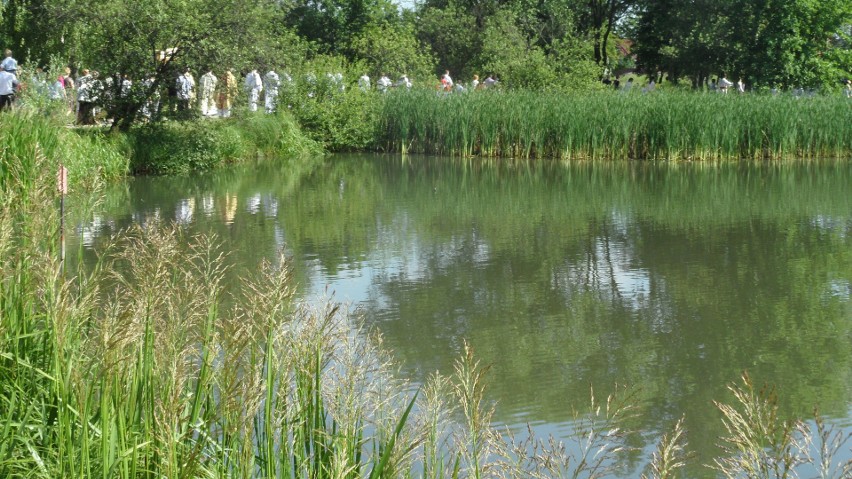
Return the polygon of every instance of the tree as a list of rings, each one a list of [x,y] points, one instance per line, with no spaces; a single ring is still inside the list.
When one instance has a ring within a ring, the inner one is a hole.
[[[52,54],[60,54],[64,49],[64,38],[74,26],[60,23],[49,13],[52,3],[47,0],[6,0],[0,2],[0,43],[3,47],[12,49],[17,60],[22,63],[29,63],[45,65],[49,61]]]
[[[177,67],[232,69],[237,73],[243,68],[273,65],[286,56],[284,51],[299,46],[286,45],[278,40],[288,38],[282,28],[283,12],[275,0],[149,0],[145,2],[126,2],[122,0],[81,0],[77,2],[57,3],[50,12],[57,21],[68,22],[81,26],[70,47],[82,64],[95,67],[108,75],[127,76],[134,80],[132,92],[122,94],[120,81],[113,81],[113,91],[105,92],[112,100],[107,106],[114,120],[113,126],[123,129],[129,128],[143,104],[163,86],[173,83]]]
[[[424,48],[419,45],[411,26],[403,25],[395,26],[387,24],[373,26],[365,30],[353,40],[352,48],[356,60],[361,60],[366,62],[370,75],[377,79],[382,72],[393,76],[405,74],[415,78],[424,78],[432,76],[435,66],[435,62],[428,47]]]
[[[389,0],[284,0],[281,4],[286,14],[285,22],[303,38],[317,44],[322,52],[348,55],[352,55],[351,44],[352,40],[363,35],[364,31],[372,26],[399,21],[398,7]]]
[[[731,0],[724,2],[705,0],[642,0],[637,11],[636,46],[640,66],[648,71],[662,70],[669,73],[670,77],[690,76],[695,87],[700,87],[711,73],[744,78],[748,84],[802,86],[814,87],[839,81],[849,64],[844,62],[842,39],[844,26],[852,22],[852,0]]]
[[[610,38],[617,24],[628,11],[632,4],[632,0],[586,0],[581,3],[580,17],[581,27],[588,32],[592,40],[595,61],[601,65],[608,65],[609,60],[608,49]]]
[[[419,40],[430,48],[438,60],[438,69],[435,73],[443,72],[443,69],[449,69],[453,74],[467,76],[473,73],[473,62],[481,52],[483,36],[476,25],[476,20],[474,16],[454,6],[443,8],[425,8],[418,12],[417,29],[417,36]]]
[[[552,87],[557,84],[557,75],[547,58],[542,48],[532,44],[517,25],[517,18],[513,11],[507,10],[502,10],[489,19],[483,35],[483,47],[479,63],[484,71],[497,73],[503,83],[514,88],[542,89]]]

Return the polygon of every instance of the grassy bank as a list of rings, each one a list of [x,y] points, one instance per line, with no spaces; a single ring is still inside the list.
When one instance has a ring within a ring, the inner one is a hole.
[[[728,95],[667,92],[620,94],[611,91],[576,95],[517,91],[508,92],[490,91],[465,94],[440,95],[430,90],[389,94],[383,106],[383,147],[394,151],[467,156],[572,159],[759,159],[847,157],[852,153],[852,103],[841,97],[796,98],[791,96]]]
[[[200,119],[182,122],[172,121],[138,125],[130,130],[124,138],[130,152],[130,170],[134,173],[170,174],[212,169],[222,165],[255,158],[259,156],[290,157],[308,154],[317,154],[322,151],[320,144],[302,134],[301,129],[290,114],[285,112],[274,115],[256,114],[230,119]]]
[[[33,109],[22,108],[0,116],[0,181],[6,181],[10,178],[31,179],[36,175],[33,159],[41,153],[53,172],[60,162],[68,168],[72,186],[88,188],[99,182],[119,178],[131,173],[168,174],[211,169],[223,165],[257,158],[261,156],[286,157],[321,153],[320,144],[304,135],[292,116],[287,113],[275,115],[251,115],[225,120],[169,121],[151,124],[139,124],[126,133],[110,132],[105,128],[72,128],[67,125],[67,117],[60,115],[46,115]]]

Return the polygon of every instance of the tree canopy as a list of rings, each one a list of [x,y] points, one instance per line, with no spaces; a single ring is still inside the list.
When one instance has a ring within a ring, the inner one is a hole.
[[[852,71],[852,0],[425,0],[403,8],[390,0],[149,0],[141,3],[118,0],[79,0],[71,2],[49,2],[45,0],[5,0],[0,5],[0,44],[13,50],[23,65],[45,64],[56,57],[76,67],[90,66],[109,75],[127,75],[133,79],[154,78],[158,86],[170,80],[175,68],[186,66],[195,69],[232,69],[237,73],[251,67],[296,71],[316,56],[335,56],[338,63],[354,70],[346,75],[352,79],[363,73],[407,74],[417,83],[430,84],[447,68],[457,80],[468,81],[476,74],[494,73],[507,88],[592,89],[620,65],[637,65],[640,73],[676,81],[690,80],[694,88],[702,87],[710,77],[724,74],[758,87],[838,88]],[[132,116],[147,94],[141,90],[130,104],[120,106]]]

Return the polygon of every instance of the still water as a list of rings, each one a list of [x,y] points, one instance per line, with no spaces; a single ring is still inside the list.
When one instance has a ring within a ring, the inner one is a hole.
[[[435,370],[448,374],[466,339],[489,369],[489,399],[496,403],[495,421],[523,433],[529,423],[539,433],[564,437],[570,430],[572,411],[588,405],[590,385],[603,396],[617,383],[640,386],[643,400],[638,425],[645,434],[631,445],[650,451],[656,438],[685,413],[692,459],[688,477],[713,475],[699,465],[712,459],[723,427],[712,400],[731,401],[725,387],[747,370],[756,382],[777,385],[785,414],[807,415],[816,404],[835,424],[852,429],[852,162],[786,164],[592,163],[522,163],[391,156],[339,156],[296,165],[270,163],[178,178],[137,178],[110,188],[93,218],[78,220],[70,249],[77,245],[88,262],[111,234],[134,223],[171,219],[193,230],[217,233],[238,270],[249,270],[282,249],[291,257],[303,297],[314,298],[327,293],[362,310],[369,325],[378,329],[406,375],[417,382]],[[624,475],[637,476],[642,453]]]

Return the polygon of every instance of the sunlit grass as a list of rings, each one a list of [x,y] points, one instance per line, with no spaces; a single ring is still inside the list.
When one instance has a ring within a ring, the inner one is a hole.
[[[687,159],[698,160],[844,157],[852,153],[852,109],[847,99],[838,97],[795,98],[791,96],[717,95],[677,92],[659,92],[652,94],[604,92],[578,94],[514,91],[476,92],[446,95],[430,91],[414,91],[389,94],[383,106],[384,130],[383,146],[396,151],[466,156],[573,159]]]

